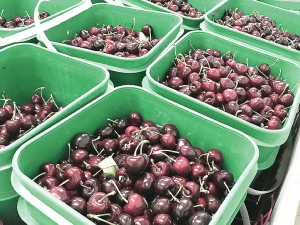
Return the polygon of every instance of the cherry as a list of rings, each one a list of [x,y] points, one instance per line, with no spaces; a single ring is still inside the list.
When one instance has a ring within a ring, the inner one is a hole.
[[[66,189],[70,191],[76,190],[79,186],[81,181],[84,181],[85,178],[83,172],[80,168],[76,167],[73,166],[73,167],[66,169],[64,173],[64,179],[68,180],[68,182],[66,182]]]
[[[114,133],[114,129],[113,127],[108,125],[103,125],[105,126],[101,126],[95,133],[95,136],[97,136],[101,138],[101,140],[109,138],[113,138]]]
[[[204,91],[206,92],[210,92],[217,93],[217,85],[215,81],[206,81],[202,83],[203,87],[202,85]]]
[[[273,115],[274,110],[269,106],[264,106],[262,110],[260,112],[261,115],[268,119]]]
[[[220,81],[220,86],[222,90],[229,89],[233,89],[235,86],[234,82],[230,79],[228,78],[221,78]]]
[[[180,223],[188,220],[194,213],[194,206],[191,200],[187,198],[182,198],[177,202],[175,202],[173,206],[172,215],[175,220]]]
[[[235,115],[239,108],[239,107],[236,101],[232,101],[228,102],[228,103],[224,105],[225,111],[231,114]]]
[[[74,150],[71,154],[71,159],[75,167],[76,166],[81,168],[85,168],[85,165],[83,163],[86,163],[89,159],[89,153],[86,151],[81,149],[78,149]],[[83,166],[81,165],[83,164]]]
[[[275,104],[274,111],[274,116],[276,116],[280,118],[282,120],[287,116],[288,112],[287,108],[283,105],[279,104],[277,104],[276,106]]]
[[[123,213],[123,211],[122,207],[117,204],[111,203],[108,208],[108,212],[111,214],[109,218],[106,220],[109,222],[114,222],[119,215]]]
[[[212,68],[214,69],[209,69],[207,72],[207,77],[212,80],[217,81],[220,79],[220,71],[218,69]]]
[[[147,207],[146,203],[142,196],[136,193],[132,193],[129,197],[128,199],[128,203],[124,206],[124,212],[134,217],[138,216],[142,216],[144,212]]]
[[[145,172],[142,177],[137,180],[136,181],[134,186],[134,190],[141,195],[145,196],[153,192],[154,188],[154,182],[156,178],[152,173],[146,172]]]
[[[121,184],[116,180],[112,179],[104,179],[101,183],[101,188],[104,193],[108,194],[113,192],[117,193],[121,188]],[[116,196],[115,195],[111,195],[110,197],[109,195],[110,200],[115,200]]]
[[[243,104],[239,106],[239,110],[241,110],[241,114],[242,113],[250,117],[251,117],[252,113],[252,111],[251,107],[247,104]]]
[[[124,201],[124,199],[128,200],[129,196],[133,193],[134,193],[134,189],[131,187],[126,187],[120,190],[120,195],[119,193],[116,197],[116,203],[122,207],[124,207],[127,202]]]
[[[259,126],[262,124],[263,124],[264,120],[265,119],[261,116],[263,115],[253,114],[251,117],[251,123],[252,123]]]
[[[227,103],[231,101],[236,101],[238,97],[237,93],[232,89],[227,89],[223,91],[223,93],[224,99]]]
[[[183,176],[187,176],[191,171],[191,166],[189,162],[185,157],[180,156],[178,157],[177,157],[175,162],[173,164],[173,171],[179,175]]]
[[[214,175],[214,184],[219,187],[224,188],[228,185],[232,185],[233,181],[234,183],[234,178],[232,173],[230,171],[226,170],[219,170],[221,171],[217,171]]]
[[[131,215],[124,213],[122,213],[119,215],[118,216],[114,222],[115,223],[119,225],[135,225],[134,223],[134,219]]]
[[[94,177],[93,176],[93,175],[90,171],[86,170],[82,172],[84,172],[85,181],[86,180]]]
[[[180,156],[182,156],[189,160],[190,161],[195,161],[197,159],[198,155],[196,151],[195,152],[194,148],[189,145],[183,145],[179,150]]]
[[[86,215],[87,209],[87,203],[85,199],[81,197],[73,197],[70,202],[69,205],[71,208],[75,209],[75,210],[83,215]]]
[[[121,154],[117,155],[114,159],[114,160],[118,166],[120,168],[124,166],[124,160],[126,156],[125,154]]]
[[[263,74],[268,76],[270,73],[270,66],[268,64],[264,63],[262,63],[258,68],[260,72],[264,73]]]
[[[279,102],[279,95],[275,93],[274,93],[270,95],[269,96],[269,97],[274,105],[278,104]]]
[[[31,128],[32,127],[37,124],[36,121],[36,117],[35,117],[31,115],[26,115],[26,116],[20,119],[19,121],[21,128],[27,130]]]
[[[293,103],[293,96],[290,94],[283,94],[279,99],[279,103],[287,107],[291,106]]]
[[[273,84],[273,88],[274,92],[278,94],[278,95],[282,95],[286,93],[287,93],[289,85],[287,83],[280,81],[278,82],[277,82]]]
[[[68,162],[63,162],[65,163],[61,163],[60,166],[58,165],[55,166],[60,169],[56,169],[55,176],[58,180],[59,181],[61,182],[65,180],[64,175],[64,171],[69,168],[73,167],[73,165],[72,164]]]
[[[82,197],[86,199],[87,201],[94,193],[102,191],[101,190],[101,185],[98,179],[94,178],[91,178],[84,181],[82,187]]]
[[[133,180],[127,173],[126,169],[123,167],[119,169],[116,174],[116,178],[119,182],[121,186],[122,187],[120,188],[129,187],[133,185]]]
[[[95,192],[90,198],[87,204],[87,212],[93,214],[102,214],[106,212],[110,204],[109,196],[115,194],[114,192],[109,194],[108,195],[102,192]]]
[[[89,150],[92,146],[92,138],[90,134],[82,132],[75,135],[72,139],[70,143],[72,149],[78,149]]]
[[[168,149],[172,149],[176,146],[176,142],[175,138],[172,134],[168,133],[164,134],[161,138],[160,141],[163,147],[164,147]]]
[[[131,113],[127,116],[127,120],[128,122],[131,126],[135,126],[139,127],[143,121],[143,118],[141,114],[137,112],[133,112]]]
[[[281,121],[278,117],[274,116],[273,115],[267,123],[268,130],[269,129],[273,129],[271,130],[280,129],[282,128]],[[279,119],[276,119],[277,118]]]
[[[161,131],[162,134],[166,134],[168,133],[173,135],[175,139],[178,139],[179,137],[179,133],[178,129],[175,125],[171,124],[168,124],[164,125]]]
[[[87,162],[87,163],[89,166],[89,170],[93,173],[95,173],[99,171],[100,169],[98,165],[103,159],[101,157],[97,156],[94,156],[90,158]]]
[[[261,92],[258,92],[258,89],[254,87],[250,88],[247,92],[247,96],[249,99],[256,98],[261,98],[262,96]]]
[[[142,132],[145,136],[148,141],[149,139],[150,144],[155,144],[159,143],[161,136],[160,138],[161,133],[160,135],[160,130],[156,127],[148,127],[147,129]]]
[[[126,170],[129,175],[138,175],[145,171],[146,167],[147,167],[146,160],[142,155],[138,155],[134,156],[128,155],[130,156],[126,156],[124,160],[124,166]]]
[[[206,211],[211,214],[215,213],[219,208],[221,204],[220,200],[215,196],[213,195],[208,195],[204,196],[204,197],[206,204]]]
[[[154,183],[154,188],[156,193],[161,196],[167,196],[167,197],[171,195],[171,194],[175,194],[176,190],[176,186],[175,183],[172,178],[171,178],[167,176],[161,176],[156,179]]]
[[[180,89],[180,85],[181,87],[184,83],[183,80],[179,77],[172,77],[169,81],[168,83],[171,88],[179,90],[177,89]]]
[[[192,164],[191,173],[192,178],[197,179],[199,178],[197,177],[203,177],[207,175],[208,175],[208,171],[203,165],[199,164],[194,164],[193,166]]]
[[[256,111],[256,112],[261,110],[263,108],[264,104],[262,98],[253,98],[249,100],[248,104],[252,109],[252,110]]]
[[[70,193],[63,187],[59,186],[54,186],[56,187],[51,188],[49,192],[50,193],[54,195],[55,197],[64,202],[67,204],[71,201],[71,197],[72,198]]]
[[[187,225],[208,225],[210,223],[211,217],[208,212],[204,211],[197,211],[199,212],[195,212],[189,219]]]
[[[159,214],[155,216],[153,220],[152,225],[173,225],[172,219],[170,215],[166,214]]]
[[[200,197],[200,193],[199,190],[200,188],[198,184],[193,181],[189,181],[184,184],[183,183],[183,188],[181,189],[180,194],[182,198],[187,198],[194,202]]]
[[[172,177],[173,181],[174,181],[176,186],[174,187],[176,187],[176,191],[178,191],[181,187],[181,185],[185,184],[187,181],[185,177],[177,175],[173,176]]]
[[[153,163],[154,164],[150,167],[150,171],[155,177],[156,178],[157,178],[161,176],[168,176],[170,172],[170,168],[169,168],[168,164],[162,161],[160,161],[155,164]]]
[[[168,198],[164,197],[160,197],[154,201],[151,207],[152,212],[154,216],[155,216],[162,213],[163,214],[169,214],[169,213],[171,210],[171,202]]]
[[[46,176],[44,177],[38,181],[38,185],[47,189],[48,190],[49,190],[54,187],[59,185],[59,183],[57,179],[51,176]]]
[[[206,203],[204,198],[202,197],[198,199],[195,204],[197,207],[195,207],[195,212],[204,211],[206,206]]]
[[[139,217],[135,217],[134,220],[134,224],[137,225],[151,225],[151,223],[147,218],[142,216],[137,216]]]

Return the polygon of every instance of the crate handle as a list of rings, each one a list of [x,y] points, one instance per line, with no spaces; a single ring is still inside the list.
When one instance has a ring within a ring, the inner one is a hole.
[[[35,30],[39,40],[39,37],[41,41],[45,43],[46,46],[50,51],[57,52],[57,51],[51,43],[45,34],[44,31],[57,25],[75,16],[84,11],[92,6],[92,4],[90,0],[84,0],[83,4],[75,8],[74,8],[67,12],[49,21],[41,25],[39,19],[34,19],[35,25]],[[46,1],[50,1],[48,0],[39,0],[35,8],[34,14],[34,18],[38,18],[38,9],[41,2]]]

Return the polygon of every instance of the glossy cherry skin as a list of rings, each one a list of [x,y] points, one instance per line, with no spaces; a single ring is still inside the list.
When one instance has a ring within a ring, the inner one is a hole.
[[[209,224],[211,220],[211,216],[207,212],[203,211],[198,211],[200,212],[195,212],[189,219],[187,225],[207,225]]]
[[[218,164],[222,161],[223,157],[222,152],[220,150],[216,149],[211,149],[206,152],[204,153],[208,154],[204,156],[206,160],[206,157],[208,157],[208,159],[211,163],[213,161]]]
[[[87,162],[87,163],[89,166],[88,170],[92,172],[93,174],[100,170],[100,169],[97,165],[104,159],[98,156],[94,156],[90,158]]]
[[[148,129],[144,131],[143,132],[143,133],[145,136],[148,141],[149,139],[150,144],[153,145],[158,144],[160,140],[160,130],[156,127],[148,127]]]
[[[120,192],[123,197],[127,200],[128,200],[128,199],[131,194],[135,192],[133,188],[131,187],[126,187],[122,189],[121,188]],[[116,199],[116,203],[122,207],[124,207],[126,203],[123,199],[119,194],[117,194]]]
[[[128,154],[132,154],[134,150],[133,142],[132,138],[127,136],[122,136],[124,137],[119,138],[118,143],[118,147],[122,153]]]
[[[124,160],[124,166],[127,171],[128,174],[131,175],[138,175],[145,171],[146,167],[147,167],[146,160],[142,155],[138,155],[136,156],[126,156]]]
[[[209,174],[207,173],[209,172],[202,164],[194,164],[193,166],[192,164],[191,173],[192,178],[194,178],[194,180],[198,180],[199,177],[201,177],[201,178]]]
[[[129,197],[128,199],[128,203],[124,206],[124,212],[134,217],[138,216],[142,216],[144,212],[147,207],[146,203],[142,196],[136,193],[132,193]]]
[[[90,198],[87,204],[87,212],[93,214],[102,214],[106,212],[110,204],[110,201],[108,197],[104,198],[107,195],[103,192],[95,192]]]
[[[75,190],[79,187],[80,183],[80,181],[84,181],[85,179],[83,171],[79,168],[77,167],[73,167],[66,169],[64,173],[64,178],[65,180],[69,179],[69,180],[65,185],[66,189],[70,191],[74,191]]]
[[[173,225],[172,219],[170,215],[166,214],[159,214],[155,216],[153,220],[152,225]]]
[[[157,178],[154,183],[154,188],[156,193],[161,196],[170,196],[169,191],[173,194],[177,193],[176,192],[176,187],[175,183],[172,178],[171,178],[167,176],[162,176],[158,178]]]
[[[165,159],[166,157],[165,155],[161,154],[155,154],[155,152],[162,150],[163,150],[163,146],[159,144],[157,144],[153,146],[152,147],[151,149],[150,147],[147,153],[150,157],[152,159],[155,161],[161,161]]]
[[[201,205],[203,206],[195,207],[195,212],[202,211],[204,211],[206,206],[206,203],[204,198],[202,197],[201,197],[196,201],[195,205]]]
[[[173,164],[173,169],[176,174],[183,176],[187,176],[191,171],[191,167],[190,162],[184,157],[181,156],[177,157],[175,162]]]
[[[225,188],[225,184],[224,184],[225,182],[227,186],[232,184],[234,182],[234,178],[232,173],[230,171],[226,170],[219,170],[221,171],[217,171],[214,175],[214,184],[219,187],[224,188]]]
[[[131,113],[127,116],[127,120],[130,125],[139,127],[143,121],[143,118],[141,114],[137,112],[133,112]]]
[[[170,168],[169,168],[168,164],[162,161],[158,161],[160,162],[155,163],[155,166],[153,165],[150,166],[150,171],[155,177],[156,178],[160,177],[161,176],[168,176],[170,172]]]
[[[82,162],[87,162],[89,159],[89,153],[85,150],[81,149],[78,149],[74,150],[71,154],[71,159],[75,167],[76,166],[81,168],[85,168],[85,165],[81,165],[84,163]]]
[[[7,120],[4,125],[5,125],[5,126],[9,133],[14,134],[18,133],[20,131],[21,127],[19,122],[20,121],[16,119],[14,120]]]
[[[116,180],[118,180],[121,185],[121,188],[127,187],[131,187],[133,185],[133,181],[132,177],[130,177],[127,173],[126,169],[123,167],[119,169],[116,174]]]
[[[179,150],[180,156],[182,156],[189,160],[191,162],[195,161],[197,159],[198,155],[197,153],[192,146],[186,145],[182,146]]]
[[[114,222],[118,216],[124,212],[122,207],[117,204],[113,203],[111,203],[108,208],[108,212],[111,214],[109,218],[106,220],[109,222]]]
[[[92,138],[90,134],[82,132],[75,135],[72,139],[70,143],[72,149],[80,149],[89,150],[92,146]]]
[[[219,199],[213,195],[208,195],[204,196],[204,198],[206,202],[206,211],[209,213],[215,213],[218,209],[220,207],[221,203]]]
[[[71,195],[64,187],[58,186],[54,186],[56,187],[51,188],[49,192],[50,193],[54,195],[55,197],[64,202],[67,204],[71,201]]]
[[[279,104],[277,104],[274,108],[274,116],[276,116],[280,118],[282,120],[287,116],[288,112],[287,108],[283,105]]]
[[[191,215],[192,216],[194,213],[194,206],[191,200],[187,198],[182,198],[178,201],[180,202],[175,202],[173,206],[172,215],[174,219],[180,223],[181,222],[187,221]]]
[[[124,213],[122,213],[119,215],[118,216],[114,222],[115,223],[119,225],[134,225],[134,219],[131,215]]]
[[[87,209],[87,203],[85,199],[81,197],[73,197],[70,202],[69,205],[69,206],[77,211],[83,215],[86,215]]]
[[[121,168],[124,166],[124,160],[126,156],[125,154],[121,154],[117,155],[114,159],[114,160],[120,169]]]
[[[160,141],[163,147],[165,147],[167,149],[172,149],[176,146],[176,142],[175,138],[172,134],[168,133],[164,134],[161,138]]]
[[[181,197],[183,198],[187,198],[194,202],[200,197],[200,191],[199,193],[200,188],[198,184],[192,181],[188,181],[187,183],[183,184],[183,187],[181,191],[180,192]]]
[[[50,176],[46,176],[42,178],[38,181],[38,185],[42,186],[40,187],[44,187],[48,190],[49,190],[54,187],[59,185],[59,184],[58,180],[54,177]]]
[[[151,207],[152,212],[154,216],[162,213],[163,214],[169,214],[171,210],[171,202],[168,198],[164,197],[160,197],[154,201]]]
[[[101,184],[98,179],[94,178],[92,178],[85,180],[83,183],[83,185],[89,187],[89,188],[82,187],[82,193],[81,191],[82,197],[84,197],[87,201],[94,193],[102,191],[101,190]]]
[[[280,119],[277,117],[279,119],[272,119],[272,117],[276,117],[277,116],[272,116],[268,122],[267,123],[268,129],[276,130],[277,129],[281,129],[282,127]]]
[[[56,169],[56,164],[49,162],[44,163],[42,166],[41,165],[39,172],[40,170],[40,173],[46,172],[46,176],[56,177],[55,176],[56,172],[57,168]]]
[[[154,188],[154,182],[156,178],[155,177],[152,173],[146,172],[145,172],[142,177],[138,179],[135,183],[134,188],[135,191],[141,195],[145,196],[153,192]]]
[[[107,180],[103,180],[101,184],[101,188],[104,193],[108,194],[112,192],[116,192],[117,194],[117,188],[119,189],[119,190],[121,189],[121,185],[120,184],[117,180],[111,179]],[[112,195],[108,197],[112,200],[115,200],[116,195]],[[115,186],[113,183],[113,182],[117,185]],[[116,186],[118,187],[116,188]]]
[[[134,220],[134,224],[137,225],[151,225],[151,223],[148,219],[143,216],[137,216],[139,217],[135,217]]]

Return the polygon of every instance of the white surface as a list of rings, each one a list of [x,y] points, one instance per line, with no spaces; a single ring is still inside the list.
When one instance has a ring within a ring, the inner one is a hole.
[[[300,186],[300,143],[299,138],[300,134],[299,131],[296,139],[294,147],[291,157],[291,159],[287,174],[285,178],[282,186],[277,200],[270,218],[270,225],[291,225],[295,224],[296,217],[300,199],[300,190],[299,192]]]

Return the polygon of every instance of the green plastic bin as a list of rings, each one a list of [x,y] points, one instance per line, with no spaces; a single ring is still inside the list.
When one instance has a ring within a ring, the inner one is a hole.
[[[35,176],[40,165],[46,162],[57,162],[59,159],[68,155],[67,144],[76,133],[83,132],[94,133],[100,125],[107,124],[107,118],[126,117],[131,111],[136,111],[142,114],[144,119],[152,120],[156,123],[160,124],[173,123],[178,127],[181,136],[189,139],[193,145],[198,146],[205,150],[212,148],[218,148],[223,154],[224,158],[222,167],[231,170],[235,178],[236,183],[214,216],[210,224],[226,224],[230,219],[236,208],[243,199],[248,188],[257,171],[258,149],[254,142],[246,135],[236,130],[159,96],[152,94],[141,87],[133,86],[123,86],[117,88],[93,101],[76,112],[29,141],[19,148],[13,159],[13,169],[12,182],[15,189],[21,196],[33,206],[40,210],[29,216],[36,220],[44,214],[50,218],[49,224],[63,219],[73,224],[92,224],[89,220],[69,207],[39,186],[31,179]]]
[[[34,10],[39,0],[2,0],[0,6],[0,12],[4,8],[3,16],[8,20],[13,20],[17,16],[27,16],[26,12],[33,18]],[[49,17],[42,20],[41,19],[41,23],[48,21],[76,7],[80,7],[84,2],[90,0],[63,0],[65,1],[57,0],[49,0],[51,1],[40,3],[39,12],[46,11],[51,15]],[[9,29],[5,28],[0,28],[0,38],[8,37],[9,36],[29,29],[34,27],[34,23],[30,25],[22,28]],[[34,30],[33,33],[34,35]]]
[[[46,31],[45,34],[57,50],[62,53],[98,63],[109,69],[111,75],[110,78],[116,87],[117,86],[128,84],[137,85],[141,86],[142,79],[146,75],[145,71],[148,65],[171,43],[179,38],[178,33],[182,33],[180,27],[182,23],[182,19],[178,16],[165,13],[151,11],[141,10],[125,7],[99,3],[93,5],[88,9],[66,21]],[[75,33],[79,33],[80,29],[88,29],[92,26],[96,26],[98,22],[100,27],[104,24],[109,25],[116,26],[120,24],[127,28],[132,27],[135,19],[135,31],[140,32],[143,25],[147,24],[151,24],[154,30],[154,38],[164,37],[150,52],[144,56],[131,59],[119,57],[101,52],[93,51],[72,46],[68,44],[63,44],[62,41],[68,39],[73,39]],[[69,37],[66,36],[67,30],[69,31]]]
[[[273,6],[275,6],[284,9],[292,11],[299,13],[300,13],[300,1],[294,0],[295,1],[287,0],[256,0]]]
[[[0,75],[1,79],[0,86],[1,94],[4,90],[7,98],[10,98],[18,104],[30,103],[30,98],[36,88],[41,87],[46,87],[42,94],[49,99],[51,92],[55,100],[58,105],[65,105],[64,109],[47,120],[22,137],[6,147],[0,150],[0,202],[10,196],[17,195],[11,184],[12,159],[15,152],[22,144],[75,111],[86,104],[104,93],[108,89],[109,73],[105,68],[98,67],[72,58],[59,53],[54,53],[32,44],[16,44],[0,50]]]
[[[147,88],[160,95],[180,104],[235,128],[251,136],[260,149],[258,164],[260,171],[269,167],[274,163],[280,146],[287,140],[299,106],[300,100],[300,95],[299,86],[295,87],[294,91],[295,95],[294,100],[293,107],[290,108],[289,115],[286,120],[282,129],[278,130],[272,130],[264,129],[240,119],[215,107],[209,105],[189,96],[183,94],[175,90],[165,86],[156,81],[159,75],[161,80],[172,65],[175,55],[174,48],[169,48],[166,54],[162,55],[149,66],[147,70],[147,79],[144,80],[143,87]],[[258,66],[262,63],[268,63],[270,66],[280,56],[247,46],[230,40],[212,33],[200,31],[194,31],[187,34],[176,42],[177,54],[182,53],[187,53],[191,48],[189,41],[190,39],[194,48],[206,49],[207,48],[217,49],[221,51],[221,55],[226,53],[230,50],[232,52],[236,52],[235,57],[236,61],[244,62],[248,59],[249,65]],[[272,66],[272,72],[275,76],[279,74],[280,69],[282,70],[281,77],[293,88],[300,80],[300,66],[284,59],[280,59],[277,63]]]
[[[178,15],[178,13],[174,12],[163,7],[157,5],[153,3],[149,0],[121,0],[124,4],[133,7],[135,7],[144,9],[157,11],[170,13],[176,15]],[[223,0],[212,0],[208,1],[202,0],[188,0],[188,3],[192,4],[194,7],[205,12],[207,12],[220,3]],[[193,18],[185,16],[179,15],[183,20],[183,28],[188,31],[199,29],[199,27],[200,23],[204,21],[204,17],[198,18]]]
[[[2,221],[4,225],[8,224],[11,225],[23,225],[24,223],[20,217],[17,210],[17,207],[19,196],[16,192],[12,190],[12,191],[0,194],[0,221]]]
[[[258,37],[239,31],[233,29],[213,22],[214,16],[216,20],[221,18],[226,10],[230,8],[244,11],[245,15],[252,15],[254,10],[263,15],[267,16],[276,21],[277,27],[281,24],[283,29],[286,29],[293,33],[300,35],[300,31],[298,25],[296,21],[300,21],[300,13],[298,13],[286,10],[257,1],[249,0],[251,1],[243,1],[228,0],[224,1],[208,13],[205,16],[205,20],[200,26],[203,31],[210,31],[230,38],[267,51],[277,54],[294,61],[300,62],[300,51],[293,49],[288,48],[279,44],[268,41],[262,38]]]

